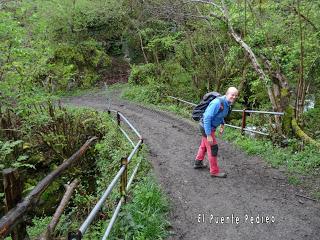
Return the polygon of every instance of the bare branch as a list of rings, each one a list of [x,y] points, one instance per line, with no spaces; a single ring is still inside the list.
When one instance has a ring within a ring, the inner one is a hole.
[[[299,11],[298,11],[296,7],[292,6],[293,7],[289,7],[292,11],[293,9],[293,12],[301,17],[308,23],[312,26],[315,31],[318,31],[318,29],[316,25],[308,18]]]
[[[78,185],[79,181],[80,180],[76,179],[69,185],[66,185],[66,191],[50,223],[47,228],[41,236],[40,236],[39,240],[49,240],[53,237],[51,236],[55,229],[64,210],[67,205],[76,186]]]

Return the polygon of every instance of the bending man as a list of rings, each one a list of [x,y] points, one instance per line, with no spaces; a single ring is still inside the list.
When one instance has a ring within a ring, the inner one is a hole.
[[[224,119],[228,114],[229,110],[229,106],[234,103],[238,95],[238,90],[234,87],[230,87],[224,96],[218,97],[211,101],[204,113],[203,117],[200,121],[200,129],[202,136],[201,142],[196,158],[194,165],[194,168],[202,168],[206,166],[203,163],[206,151],[208,155],[208,159],[210,167],[210,175],[213,177],[220,177],[224,178],[227,176],[225,172],[220,172],[217,161],[218,149],[218,145],[215,136],[215,132],[216,128],[220,125],[220,135],[222,135],[224,130]]]

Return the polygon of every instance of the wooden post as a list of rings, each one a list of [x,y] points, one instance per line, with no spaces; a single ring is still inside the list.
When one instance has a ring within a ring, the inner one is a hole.
[[[82,239],[82,235],[80,231],[76,232],[78,233],[73,233],[69,232],[68,235],[67,239],[70,240],[81,240]]]
[[[120,125],[121,120],[119,112],[117,112],[117,123],[119,127]]]
[[[123,196],[125,199],[126,201],[126,193],[127,179],[127,175],[128,159],[126,157],[121,159],[121,167],[124,166],[125,166],[125,169],[121,176],[120,185],[120,196]]]
[[[246,109],[243,109],[242,116],[242,121],[241,130],[241,134],[244,135],[244,129],[246,126]]]
[[[23,189],[21,181],[18,170],[16,169],[9,168],[3,170],[3,181],[5,197],[6,211],[7,212],[11,209],[13,208],[21,201],[22,197],[22,191]],[[26,229],[26,224],[22,221],[21,223],[17,224],[17,225],[11,232],[11,236],[13,240],[22,240],[29,239]]]

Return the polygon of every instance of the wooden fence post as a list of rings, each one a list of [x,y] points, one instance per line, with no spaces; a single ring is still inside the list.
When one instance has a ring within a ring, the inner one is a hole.
[[[241,130],[241,134],[244,135],[244,130],[246,127],[246,109],[243,109],[242,116],[242,121]]]
[[[8,168],[3,170],[3,181],[5,197],[6,211],[7,212],[11,209],[13,208],[21,201],[22,197],[22,191],[23,189],[21,180],[17,169]],[[29,239],[29,237],[26,230],[26,226],[25,222],[22,221],[21,223],[17,224],[17,226],[12,230],[11,235],[11,236],[13,240],[22,240]]]
[[[125,169],[122,175],[121,174],[120,187],[120,196],[123,196],[125,199],[126,202],[126,191],[127,181],[128,169],[127,171],[128,163],[128,159],[125,157],[121,159],[121,167],[124,166],[125,166]]]
[[[117,122],[118,126],[120,126],[121,118],[119,112],[117,110]]]

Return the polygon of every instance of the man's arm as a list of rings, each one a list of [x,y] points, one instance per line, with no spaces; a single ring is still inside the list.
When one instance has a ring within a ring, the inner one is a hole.
[[[220,107],[220,103],[219,99],[216,98],[211,102],[205,111],[203,117],[204,128],[207,139],[210,144],[213,144],[213,140],[211,136],[212,127],[211,124],[212,120],[216,115],[219,111]]]

